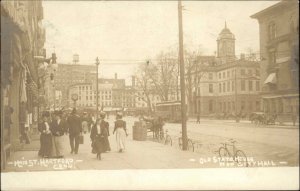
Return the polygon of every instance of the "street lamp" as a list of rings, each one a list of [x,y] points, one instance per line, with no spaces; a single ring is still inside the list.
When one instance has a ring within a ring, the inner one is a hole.
[[[96,70],[96,115],[97,117],[95,118],[98,118],[98,93],[99,95],[98,88],[98,70],[100,63],[99,58],[98,60],[98,56],[96,59],[96,63],[95,63],[97,67],[96,68],[97,72]]]

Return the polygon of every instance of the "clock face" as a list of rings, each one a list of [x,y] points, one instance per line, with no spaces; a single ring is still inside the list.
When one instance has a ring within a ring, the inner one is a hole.
[[[78,99],[78,95],[76,94],[72,94],[72,96],[71,96],[73,101],[79,100]]]

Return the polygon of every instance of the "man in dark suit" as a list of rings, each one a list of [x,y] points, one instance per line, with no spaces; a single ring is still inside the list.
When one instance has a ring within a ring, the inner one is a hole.
[[[62,158],[63,156],[63,143],[64,141],[63,137],[65,128],[65,123],[62,119],[62,111],[56,111],[54,112],[55,118],[55,120],[51,123],[51,127],[50,128],[53,138],[53,144],[54,142],[53,149],[53,153],[54,157]]]
[[[75,113],[77,113],[75,108],[74,108],[70,116],[68,117],[67,122],[68,127],[69,131],[69,135],[71,150],[71,154],[76,153],[74,154],[78,154],[79,144],[79,135],[82,134],[82,129],[80,117]],[[75,146],[74,144],[75,142]]]

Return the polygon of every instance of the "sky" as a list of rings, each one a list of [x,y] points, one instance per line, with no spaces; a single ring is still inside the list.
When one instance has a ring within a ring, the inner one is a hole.
[[[134,74],[138,64],[143,63],[149,59],[155,59],[156,55],[163,51],[167,51],[178,46],[178,6],[177,1],[43,1],[44,15],[43,25],[46,31],[46,41],[45,46],[48,55],[55,51],[58,58],[58,63],[72,63],[73,54],[79,54],[79,64],[94,64],[97,56],[100,60],[100,77],[113,78],[114,73],[118,73],[118,78],[125,78],[128,85],[130,76]],[[199,50],[205,55],[213,55],[216,50],[217,46],[216,42],[218,35],[224,27],[226,20],[227,26],[235,36],[236,40],[236,56],[246,52],[250,48],[255,51],[259,51],[259,26],[257,20],[249,18],[250,16],[278,2],[279,1],[182,1],[184,7],[183,16],[183,24],[184,42],[185,46],[191,50]]]

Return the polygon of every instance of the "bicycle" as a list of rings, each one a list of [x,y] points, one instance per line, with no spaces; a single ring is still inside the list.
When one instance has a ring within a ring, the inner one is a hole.
[[[228,140],[232,143],[230,144],[226,143],[226,142],[221,144],[223,145],[219,148],[218,152],[220,157],[220,158],[231,157],[233,157],[234,162],[235,162],[240,165],[244,163],[247,168],[248,166],[247,157],[245,153],[241,150],[238,150],[235,145],[236,141],[232,139],[230,139]],[[228,146],[232,146],[232,152],[229,151]]]
[[[172,139],[170,135],[168,135],[168,130],[166,130],[166,136],[164,136],[163,130],[159,132],[159,134],[157,138],[158,142],[163,143],[163,144],[172,146]]]
[[[187,150],[189,150],[193,152],[194,152],[195,148],[194,150],[194,142],[190,139],[188,137],[187,142],[188,142],[187,146]],[[179,137],[178,140],[179,147],[182,151],[183,149],[183,142],[182,137]],[[180,132],[181,134],[183,133],[181,132]]]

